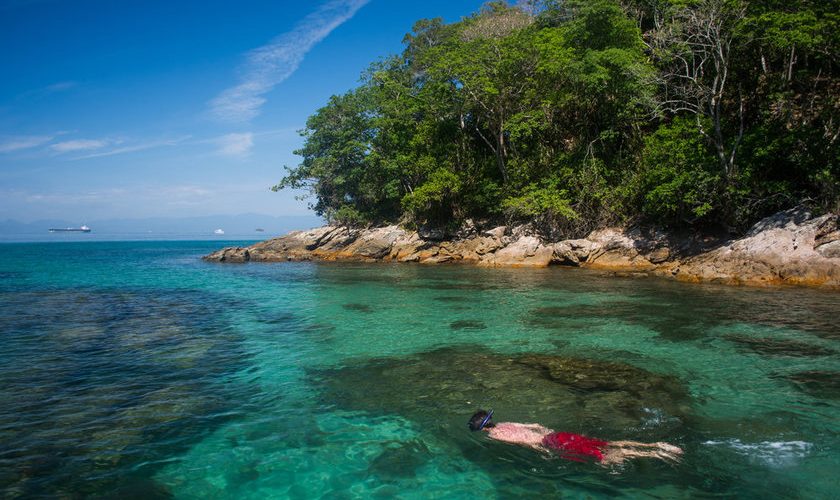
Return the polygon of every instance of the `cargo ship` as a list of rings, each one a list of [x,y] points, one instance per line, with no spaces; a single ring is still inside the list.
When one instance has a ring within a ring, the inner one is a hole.
[[[83,225],[78,228],[70,228],[72,227],[64,228],[49,228],[49,232],[53,233],[56,232],[81,232],[88,233],[92,231],[87,225]]]

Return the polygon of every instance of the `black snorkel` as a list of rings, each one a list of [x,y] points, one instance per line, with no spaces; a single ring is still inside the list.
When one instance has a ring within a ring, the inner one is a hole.
[[[480,431],[488,424],[491,419],[493,415],[494,411],[493,409],[489,409],[489,410],[486,416],[478,427],[477,431]]]

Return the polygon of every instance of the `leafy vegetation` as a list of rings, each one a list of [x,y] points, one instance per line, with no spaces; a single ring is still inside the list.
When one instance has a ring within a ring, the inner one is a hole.
[[[408,225],[456,226],[468,218],[493,221],[530,221],[550,237],[579,236],[603,224],[640,220],[672,226],[743,228],[767,213],[805,201],[822,210],[836,210],[840,201],[840,74],[840,15],[833,0],[752,1],[726,0],[545,0],[515,5],[493,1],[473,15],[451,25],[436,19],[418,21],[404,40],[404,52],[371,65],[358,88],[333,99],[307,120],[299,166],[291,168],[275,188],[308,188],[311,192],[315,211],[331,220],[356,225],[397,222]]]

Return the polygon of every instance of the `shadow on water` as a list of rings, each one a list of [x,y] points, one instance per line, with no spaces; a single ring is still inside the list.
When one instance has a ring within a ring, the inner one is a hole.
[[[240,348],[240,338],[224,321],[223,306],[210,295],[196,292],[92,291],[54,291],[2,294],[5,360],[0,370],[0,383],[3,387],[0,409],[0,436],[2,441],[0,486],[8,495],[25,497],[47,495],[78,497],[110,491],[123,498],[129,493],[146,498],[167,497],[166,490],[149,479],[156,463],[185,448],[237,413],[248,409],[248,397],[234,405],[221,378],[245,364],[247,356]]]

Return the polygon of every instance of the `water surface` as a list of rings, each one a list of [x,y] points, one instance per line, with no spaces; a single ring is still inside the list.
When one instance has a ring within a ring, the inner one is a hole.
[[[601,273],[555,268],[539,270],[491,270],[452,266],[325,264],[301,263],[223,265],[201,262],[199,256],[219,247],[219,242],[179,242],[6,244],[0,268],[0,322],[4,347],[0,364],[0,483],[5,497],[133,495],[146,498],[476,497],[503,498],[551,495],[670,498],[705,497],[831,497],[837,493],[840,464],[840,328],[836,319],[840,298],[836,293],[805,289],[757,289],[683,284],[651,278],[616,278]],[[570,462],[487,440],[466,430],[466,419],[478,408],[494,407],[499,420],[539,422],[553,428],[605,438],[671,442],[686,448],[686,459],[678,465],[638,460],[617,468]]]

